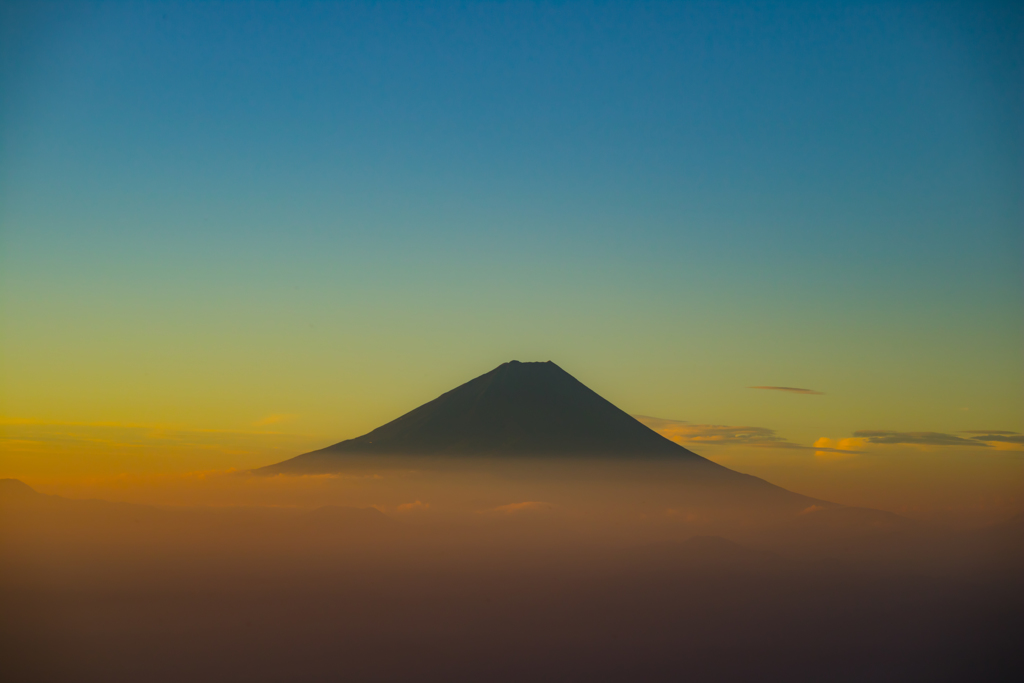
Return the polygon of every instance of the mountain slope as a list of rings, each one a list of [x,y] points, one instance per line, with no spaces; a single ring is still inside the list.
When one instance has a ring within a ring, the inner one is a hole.
[[[452,390],[367,434],[263,469],[267,472],[316,469],[346,454],[549,456],[590,455],[624,457],[660,457],[689,460],[713,469],[717,466],[653,431],[597,394],[553,363],[523,363],[511,361]]]

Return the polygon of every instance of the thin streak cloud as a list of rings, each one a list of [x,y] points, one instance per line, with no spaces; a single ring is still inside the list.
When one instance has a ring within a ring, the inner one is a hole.
[[[776,386],[752,386],[747,388],[765,390],[780,391],[790,393],[814,395],[823,395],[824,392],[803,388]]]
[[[854,431],[854,437],[863,438],[873,444],[904,444],[938,446],[954,446],[989,447],[984,441],[998,439],[965,438],[951,434],[932,432],[904,432],[873,430]],[[993,436],[989,434],[985,436]]]
[[[1022,435],[1018,432],[1003,430],[963,430],[963,433],[981,435],[995,435],[1016,436],[1020,436]],[[972,438],[978,438],[977,436]]]

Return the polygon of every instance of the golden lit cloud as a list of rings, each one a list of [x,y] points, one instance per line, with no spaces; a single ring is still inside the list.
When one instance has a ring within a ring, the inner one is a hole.
[[[866,444],[865,440],[861,438],[851,437],[835,440],[826,437],[822,437],[815,441],[814,446],[815,450],[815,457],[824,460],[843,460],[857,455],[862,452]]]

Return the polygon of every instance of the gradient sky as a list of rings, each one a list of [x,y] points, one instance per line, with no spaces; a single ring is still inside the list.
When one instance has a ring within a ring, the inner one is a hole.
[[[802,447],[865,430],[962,434],[962,430],[1024,432],[1024,173],[1022,13],[1017,3],[295,3],[4,3],[0,20],[0,397],[10,475],[30,471],[44,450],[52,471],[89,471],[91,462],[132,469],[249,466],[356,436],[507,360],[552,360],[628,412],[695,424],[757,426]],[[197,448],[181,461],[139,466],[157,429]],[[138,442],[112,461],[102,442],[122,443],[133,428]],[[822,394],[764,390],[753,386],[806,387]],[[269,433],[258,449],[246,435]]]

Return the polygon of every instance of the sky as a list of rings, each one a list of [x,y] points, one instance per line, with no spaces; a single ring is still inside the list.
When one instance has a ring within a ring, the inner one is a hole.
[[[1024,421],[1024,122],[1022,9],[1014,3],[758,2],[56,3],[0,4],[0,475],[41,480],[254,467],[362,434],[507,360],[552,360],[627,412],[646,417],[700,454],[812,495],[871,501],[872,490],[946,473],[943,486],[972,480],[972,501],[1021,491]]]

